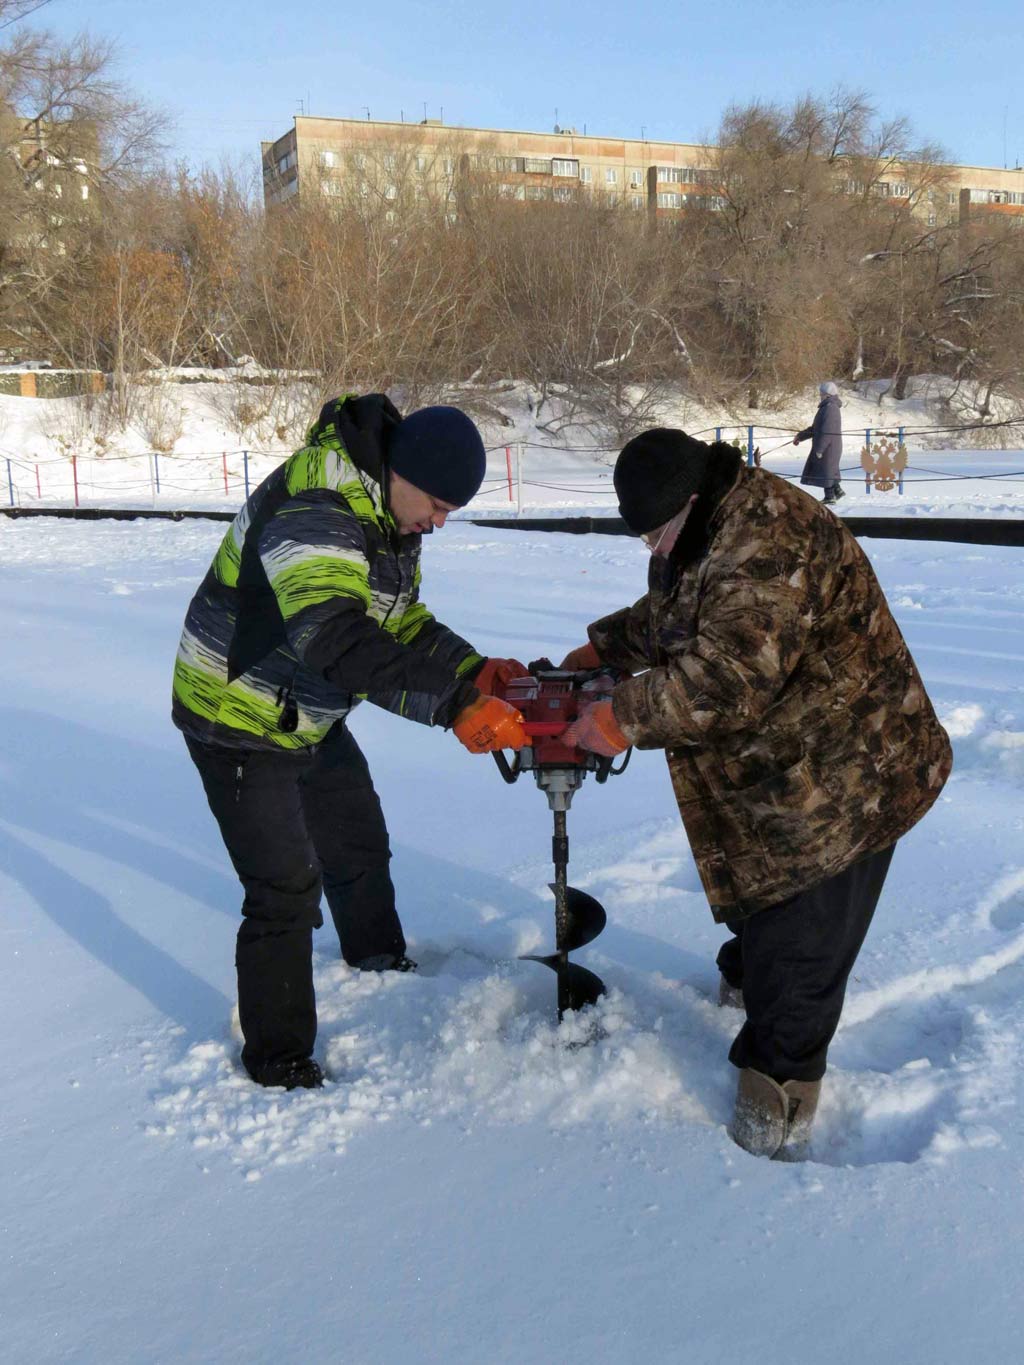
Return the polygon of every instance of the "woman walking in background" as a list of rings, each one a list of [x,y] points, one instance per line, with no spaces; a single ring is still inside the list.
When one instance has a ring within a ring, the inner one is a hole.
[[[819,390],[821,398],[813,423],[794,437],[794,447],[806,438],[811,437],[811,448],[801,476],[801,484],[824,488],[824,503],[833,504],[844,496],[841,484],[840,464],[842,452],[842,439],[841,402],[836,384],[830,381],[821,383]]]

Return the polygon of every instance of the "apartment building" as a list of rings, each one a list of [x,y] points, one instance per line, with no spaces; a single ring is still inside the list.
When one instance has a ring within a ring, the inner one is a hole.
[[[60,200],[66,203],[87,202],[90,197],[90,162],[95,163],[97,156],[96,134],[91,125],[54,125],[40,116],[23,122],[19,132],[17,154],[25,184],[45,195],[52,201]]]
[[[696,203],[715,210],[722,202],[709,167],[707,149],[699,145],[644,139],[618,139],[581,134],[575,128],[557,128],[549,133],[450,127],[435,119],[415,123],[298,116],[292,128],[275,141],[261,143],[265,202],[269,209],[299,196],[328,198],[354,192],[397,202],[405,193],[447,196],[455,213],[460,185],[472,174],[485,175],[503,197],[525,201],[568,201],[582,192],[658,218],[675,216]],[[1024,218],[1024,170],[950,165],[947,188],[925,195],[916,209],[934,226],[958,221],[965,213],[986,210]],[[910,196],[910,185],[894,171],[891,178],[874,183],[871,192],[897,200]]]

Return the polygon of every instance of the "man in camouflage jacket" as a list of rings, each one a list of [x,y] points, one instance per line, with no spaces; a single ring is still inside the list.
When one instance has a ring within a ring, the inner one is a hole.
[[[573,738],[598,752],[615,753],[628,745],[665,749],[678,806],[712,912],[734,935],[719,954],[724,1002],[744,1003],[748,1017],[729,1054],[741,1071],[733,1135],[748,1149],[773,1155],[805,1144],[850,971],[870,922],[895,844],[933,805],[950,771],[952,752],[865,553],[840,520],[801,491],[765,470],[745,468],[736,450],[659,428],[630,441],[616,463],[615,480],[622,516],[652,549],[648,592],[640,601],[589,626],[590,643],[568,655],[567,667],[611,663],[634,675],[616,688],[611,701],[593,709]]]
[[[471,419],[452,407],[425,408],[403,419],[383,395],[341,398],[325,405],[304,446],[262,482],[235,518],[188,609],[174,671],[172,717],[184,737],[245,894],[236,951],[243,1065],[261,1085],[317,1087],[323,1076],[312,1055],[317,1026],[312,974],[312,929],[321,925],[320,894],[325,893],[346,962],[364,970],[410,969],[390,875],[388,832],[364,757],[344,722],[363,698],[407,719],[451,729],[472,753],[523,745],[521,716],[489,690],[525,669],[514,660],[485,659],[467,642],[433,617],[419,597],[421,535],[442,526],[449,512],[469,501],[482,482],[486,456]]]

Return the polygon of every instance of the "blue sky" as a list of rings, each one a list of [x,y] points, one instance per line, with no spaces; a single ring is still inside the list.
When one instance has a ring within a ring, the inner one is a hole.
[[[1024,44],[1019,2],[982,0],[970,5],[942,0],[839,0],[831,6],[768,0],[705,0],[699,5],[653,0],[613,3],[609,0],[523,0],[499,5],[488,0],[384,0],[376,5],[307,0],[52,0],[34,21],[68,34],[82,28],[119,41],[122,74],[146,97],[175,115],[174,151],[194,161],[257,155],[259,141],[285,132],[295,113],[399,119],[444,116],[446,124],[548,130],[556,121],[600,134],[696,142],[712,134],[727,104],[759,98],[784,102],[805,91],[826,94],[837,83],[868,91],[884,114],[907,114],[921,135],[941,142],[956,161],[997,166],[1007,164],[1024,161],[1024,97],[1020,87]]]

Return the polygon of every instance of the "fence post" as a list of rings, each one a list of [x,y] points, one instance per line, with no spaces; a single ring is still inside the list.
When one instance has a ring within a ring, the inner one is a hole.
[[[9,486],[10,504],[12,508],[15,506],[15,499],[13,485],[12,469],[9,457],[6,462],[8,475]]]
[[[871,492],[871,478],[870,471],[865,469],[865,486],[866,492],[869,496]],[[869,428],[865,430],[865,449],[870,456],[871,429]]]
[[[228,470],[226,452],[222,452],[222,463],[224,487],[225,495],[229,495]]]
[[[512,465],[511,458],[511,449],[509,445],[505,445],[506,467],[508,490],[508,497],[510,502],[513,501]]]
[[[754,428],[752,424],[748,428],[747,455],[747,465],[753,467],[755,463],[754,450]]]
[[[245,493],[246,501],[250,495],[248,450],[242,450]]]
[[[521,516],[522,512],[523,466],[523,442],[517,443],[517,459],[516,463],[517,483],[517,516]]]
[[[720,443],[722,439],[722,427],[718,425],[715,429],[715,438],[716,442]]]
[[[77,467],[77,455],[73,453],[71,457],[74,492],[74,506],[79,508],[79,489]]]
[[[899,470],[898,488],[898,492],[901,497],[904,493],[904,469]],[[904,440],[905,427],[901,425],[898,429],[898,446],[903,448]]]
[[[41,486],[39,470],[39,464],[35,463],[35,473],[37,488],[37,501],[41,501]]]
[[[154,451],[153,454],[153,464],[156,494],[160,495],[159,457],[158,452]]]

